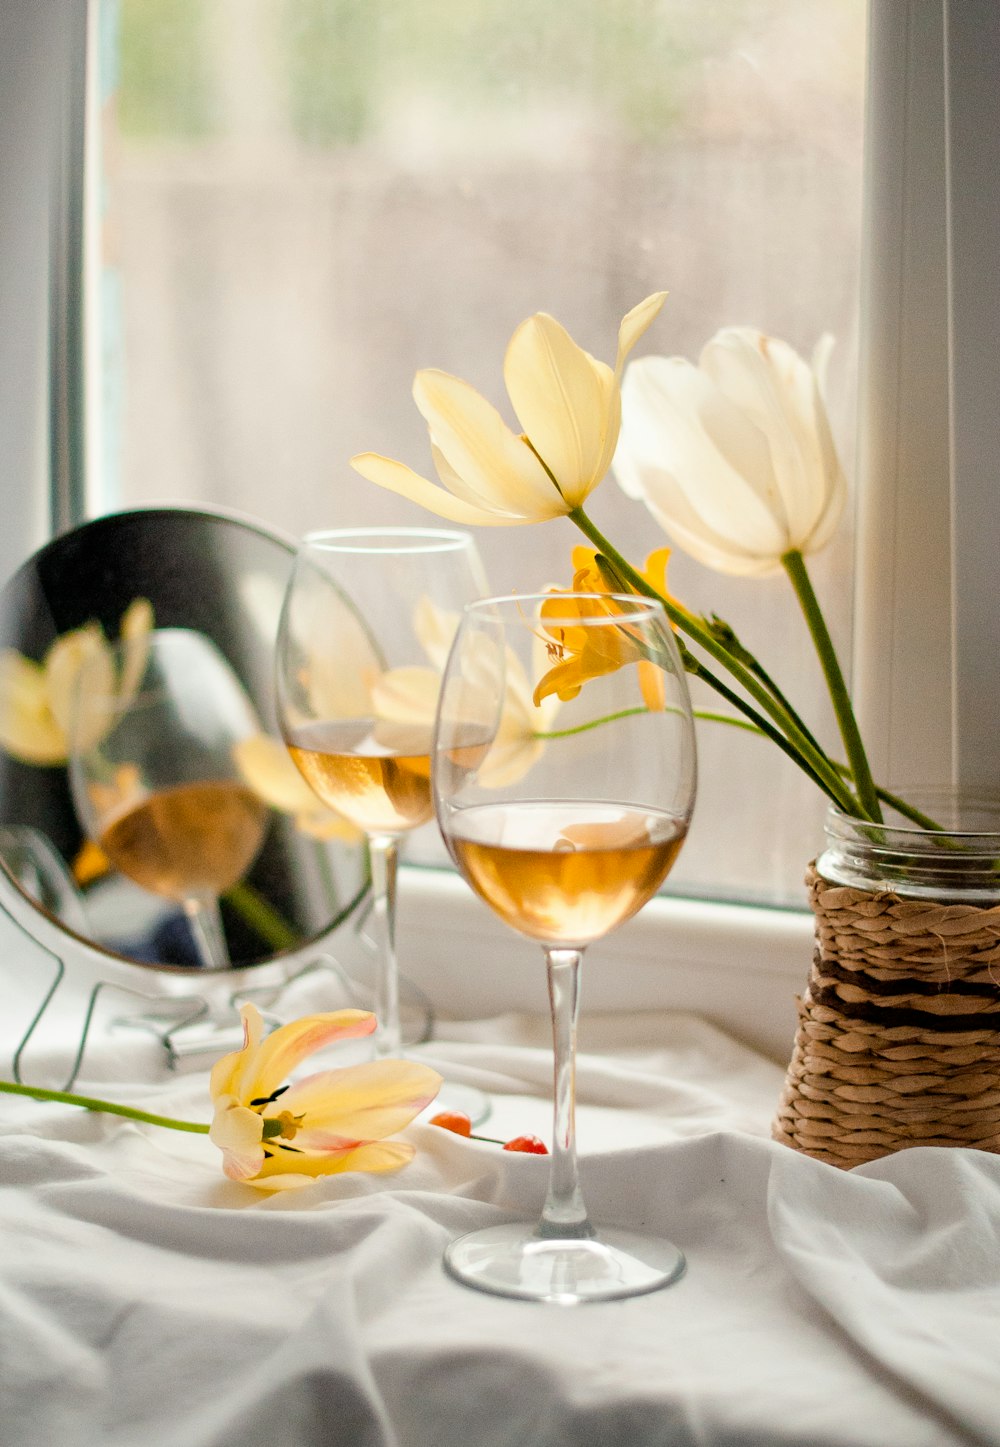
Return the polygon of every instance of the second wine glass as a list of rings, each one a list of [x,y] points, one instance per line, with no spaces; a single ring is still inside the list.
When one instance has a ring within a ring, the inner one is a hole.
[[[467,1284],[501,1295],[566,1302],[626,1297],[667,1285],[683,1271],[684,1256],[671,1242],[624,1230],[594,1229],[586,1211],[577,1170],[574,1117],[575,1042],[582,958],[586,947],[626,921],[652,897],[670,871],[684,840],[694,801],[696,776],[693,720],[683,667],[662,605],[633,595],[551,594],[480,600],[467,608],[449,660],[441,693],[432,770],[438,822],[456,864],[475,892],[505,923],[542,946],[547,964],[554,1047],[554,1124],[548,1196],[539,1223],[493,1226],[452,1241],[444,1259],[451,1273]]]
[[[378,950],[375,998],[377,1056],[399,1056],[401,1039],[396,939],[396,882],[399,848],[403,837],[433,817],[429,754],[441,675],[464,605],[488,591],[475,543],[468,534],[440,529],[385,528],[340,530],[308,534],[300,546],[282,610],[277,647],[277,695],[281,728],[293,761],[319,798],[367,835],[372,877],[372,922]],[[481,1119],[487,1104],[477,1091],[472,1114]]]

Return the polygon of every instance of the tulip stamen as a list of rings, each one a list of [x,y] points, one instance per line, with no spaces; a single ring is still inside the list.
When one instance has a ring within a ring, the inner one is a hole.
[[[522,433],[519,438],[529,449],[535,457],[561,497],[565,495],[557,479],[551,469],[535,447],[528,436]]]

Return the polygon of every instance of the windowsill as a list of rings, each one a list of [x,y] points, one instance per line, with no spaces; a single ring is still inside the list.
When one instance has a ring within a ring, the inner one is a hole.
[[[812,917],[807,913],[659,896],[623,928],[588,950],[582,1009],[591,1012],[677,1010],[696,1013],[781,1063],[788,1061],[795,1027],[797,995],[804,986],[812,952]],[[548,1002],[539,947],[505,928],[451,871],[404,867],[400,879],[398,942],[401,972],[429,995],[442,1016],[454,1018],[481,1018],[513,1011],[547,1012]]]

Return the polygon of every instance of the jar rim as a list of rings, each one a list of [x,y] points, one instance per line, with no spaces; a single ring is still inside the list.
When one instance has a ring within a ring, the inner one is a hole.
[[[887,842],[890,838],[904,848],[908,843],[918,848],[922,845],[933,847],[935,841],[952,841],[981,846],[992,852],[1000,852],[1000,803],[978,803],[975,811],[980,815],[996,817],[996,828],[969,827],[926,829],[909,820],[893,819],[880,823],[849,814],[833,804],[829,806],[825,825],[827,834],[842,839],[853,838],[875,842]]]

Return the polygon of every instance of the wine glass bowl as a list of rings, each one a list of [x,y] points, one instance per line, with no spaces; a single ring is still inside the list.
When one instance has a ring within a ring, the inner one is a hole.
[[[237,761],[238,744],[262,730],[246,691],[217,647],[201,633],[184,629],[161,629],[82,663],[77,677],[70,735],[69,775],[75,807],[81,826],[118,871],[152,894],[179,903],[187,917],[202,966],[212,971],[231,968],[218,905],[219,896],[245,876],[264,841],[268,809],[242,778]]]
[[[307,535],[300,546],[283,605],[277,643],[277,692],[280,726],[292,760],[321,801],[352,822],[367,836],[372,878],[372,905],[369,919],[379,957],[375,981],[376,1055],[399,1056],[401,1045],[395,933],[397,853],[404,837],[433,818],[430,776],[430,753],[440,678],[464,605],[487,591],[475,543],[468,534],[441,529],[389,528],[338,530]],[[474,1112],[480,1119],[487,1104],[477,1091]]]
[[[684,670],[661,604],[635,595],[551,594],[479,600],[466,608],[440,691],[432,774],[437,819],[450,854],[472,889],[508,926],[542,945],[547,963],[554,1043],[554,1125],[549,1192],[541,1220],[534,1228],[520,1224],[471,1233],[450,1244],[445,1259],[449,1271],[465,1283],[503,1295],[568,1302],[623,1297],[665,1286],[683,1271],[683,1254],[671,1243],[611,1229],[595,1233],[583,1203],[576,1163],[573,1086],[580,966],[585,948],[628,920],[658,891],[680,853],[694,804],[696,773],[693,721]]]

